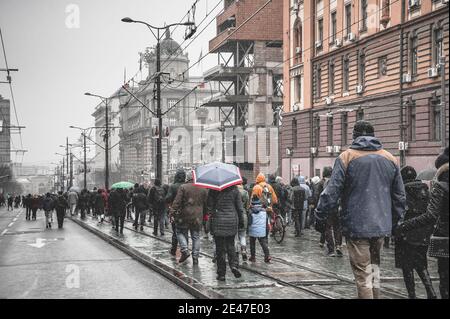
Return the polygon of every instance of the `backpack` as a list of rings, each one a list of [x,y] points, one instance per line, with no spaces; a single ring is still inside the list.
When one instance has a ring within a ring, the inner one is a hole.
[[[263,188],[262,195],[260,200],[261,202],[263,207],[267,208],[271,206],[272,202],[272,194],[267,184],[266,183],[265,185],[261,187]]]
[[[156,204],[159,205],[163,204],[165,201],[165,192],[163,188],[161,187],[155,187],[154,198]]]
[[[300,187],[297,189],[293,189],[292,200],[293,209],[297,210],[302,209],[303,209],[304,205],[305,197],[305,190]]]

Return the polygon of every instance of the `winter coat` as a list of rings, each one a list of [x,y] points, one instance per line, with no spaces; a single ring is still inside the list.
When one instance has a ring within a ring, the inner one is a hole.
[[[77,193],[72,191],[68,193],[68,199],[69,205],[76,205],[78,201],[78,195]]]
[[[43,200],[42,206],[44,211],[50,211],[54,209],[54,200],[50,197],[45,197]]]
[[[305,212],[308,208],[308,202],[311,197],[312,197],[312,193],[311,188],[307,185],[304,177],[302,176],[299,177],[299,181],[300,187],[302,187],[305,191],[305,198],[303,208],[303,209]]]
[[[321,194],[324,188],[324,180],[322,179],[317,183],[313,183],[312,188],[312,202],[315,207],[317,207],[319,200]]]
[[[67,201],[64,195],[58,195],[58,196],[55,203],[55,208],[57,211],[61,211],[65,210],[69,206]]]
[[[306,197],[306,193],[304,189],[299,185],[292,187],[290,193],[290,198],[289,200],[292,210],[299,211],[303,211],[304,207],[304,201]],[[301,201],[301,203],[295,203],[297,202],[296,198],[299,198],[299,201]]]
[[[255,237],[257,238],[266,237],[268,233],[268,215],[265,209],[261,205],[257,205],[250,208],[248,232],[250,237]]]
[[[84,209],[88,207],[89,203],[90,197],[88,193],[81,193],[78,200],[78,204],[80,209]]]
[[[41,206],[41,199],[38,197],[32,197],[31,200],[31,209],[36,210],[40,208]]]
[[[148,200],[148,202],[152,209],[159,212],[164,210],[165,208],[165,202],[166,192],[162,186],[156,186],[152,187],[149,193]],[[157,198],[161,197],[162,201],[158,203]]]
[[[237,187],[233,186],[220,192],[216,191],[210,191],[208,198],[208,210],[211,214],[211,233],[215,236],[225,237],[230,236],[235,236],[239,228],[244,228],[244,210],[240,193]]]
[[[423,227],[434,226],[433,236],[444,237],[449,237],[449,185],[448,180],[449,164],[447,163],[440,167],[437,172],[436,177],[432,185],[429,203],[428,204],[426,213],[414,218],[405,221],[398,227],[403,232],[408,232]]]
[[[347,238],[365,238],[391,236],[393,217],[401,219],[405,211],[406,202],[404,186],[396,158],[388,152],[382,149],[382,144],[377,138],[368,136],[360,136],[354,140],[351,146],[336,159],[330,181],[321,195],[316,212],[316,216],[319,221],[324,221],[333,210],[338,207],[340,198],[342,207],[341,218],[343,233]]]
[[[149,206],[146,194],[145,193],[143,190],[138,190],[137,192],[133,194],[133,196],[132,201],[135,208],[138,212],[141,212],[149,209]]]
[[[252,193],[251,198],[256,195],[260,200],[262,199],[264,186],[265,188],[266,184],[271,194],[271,201],[273,205],[274,205],[278,203],[278,199],[274,189],[273,188],[270,184],[266,183],[266,181],[265,176],[261,173],[257,176],[256,183],[252,189]]]
[[[105,203],[103,195],[101,193],[97,193],[95,196],[94,205],[95,209],[100,210],[104,210],[105,206]]]
[[[110,194],[109,199],[109,203],[110,211],[111,215],[116,216],[123,216],[125,215],[126,205],[126,201],[125,194],[122,193],[116,190],[112,190]]]
[[[186,174],[185,172],[180,170],[176,172],[174,179],[174,183],[170,185],[166,196],[166,202],[168,205],[172,205],[173,201],[174,201],[180,186],[185,183],[186,178]]]
[[[250,200],[248,191],[242,186],[244,185],[238,185],[237,187],[241,195],[242,202],[244,211],[243,217],[244,217],[243,227],[238,230],[242,231],[240,230],[246,230],[247,228],[246,226],[248,222],[247,219],[247,212],[249,208],[250,204]]]
[[[188,228],[198,230],[200,230],[203,220],[203,216],[206,212],[208,194],[208,190],[198,187],[191,183],[187,183],[180,186],[172,206],[176,225],[180,228]]]

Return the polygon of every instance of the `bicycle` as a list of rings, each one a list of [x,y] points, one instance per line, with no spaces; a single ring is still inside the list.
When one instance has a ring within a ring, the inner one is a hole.
[[[268,211],[269,212],[271,216],[270,218],[271,232],[274,239],[278,244],[281,244],[285,236],[286,229],[286,225],[283,217],[276,212],[273,208],[269,208]]]

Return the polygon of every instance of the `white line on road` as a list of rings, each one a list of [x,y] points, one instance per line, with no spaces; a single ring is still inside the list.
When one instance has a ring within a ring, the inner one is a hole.
[[[7,231],[7,229],[5,229],[1,234],[2,237]]]
[[[15,223],[13,222],[11,222],[7,227],[9,228],[10,227]]]
[[[18,218],[17,217],[13,219],[13,222],[17,221]]]

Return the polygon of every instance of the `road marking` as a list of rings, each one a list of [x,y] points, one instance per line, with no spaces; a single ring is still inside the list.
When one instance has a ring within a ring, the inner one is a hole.
[[[11,222],[7,227],[9,228],[10,227],[15,223],[13,222]]]
[[[13,219],[13,222],[17,221],[18,218],[17,217]]]
[[[1,234],[2,237],[7,231],[7,229],[5,229]]]
[[[45,242],[44,244],[45,239],[41,238],[36,238],[36,243],[31,244],[27,244],[29,245],[36,248],[41,248],[45,246]]]

